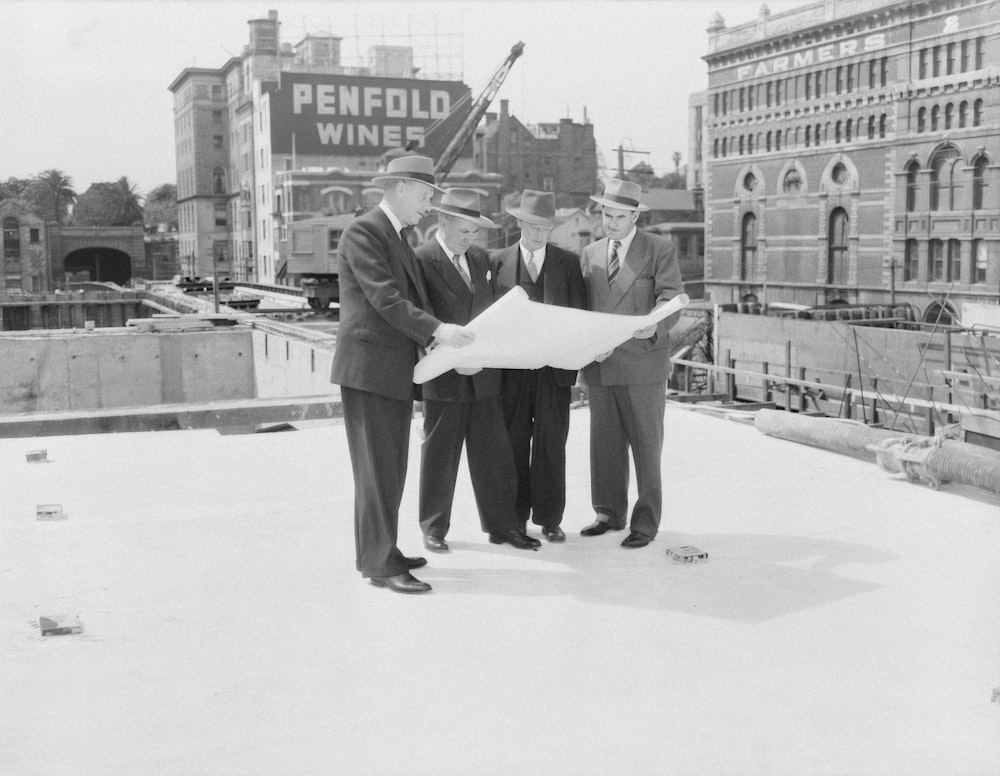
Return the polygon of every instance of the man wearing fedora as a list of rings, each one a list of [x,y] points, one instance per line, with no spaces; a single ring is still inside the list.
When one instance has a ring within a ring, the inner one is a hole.
[[[514,462],[500,403],[500,373],[497,369],[450,371],[422,385],[425,436],[421,452],[419,508],[425,548],[435,551],[448,551],[446,536],[450,527],[454,493],[463,445],[467,453],[468,465],[481,524],[492,544],[508,543],[519,549],[537,549],[541,542],[526,535],[515,516],[515,479]],[[451,187],[433,209],[438,212],[438,229],[434,237],[415,251],[426,279],[431,311],[441,321],[465,325],[494,302],[488,254],[473,243],[482,228],[493,228],[495,223],[481,214],[478,191]]]
[[[341,397],[355,488],[355,530],[357,569],[375,585],[404,593],[428,592],[431,586],[415,578],[409,570],[425,565],[425,559],[405,556],[397,547],[398,513],[404,487],[414,392],[413,369],[423,349],[436,342],[461,347],[471,343],[474,335],[456,324],[444,323],[429,312],[430,305],[424,280],[403,228],[417,224],[429,210],[432,194],[437,191],[431,158],[405,155],[389,162],[385,172],[372,181],[385,190],[380,205],[350,222],[339,241],[340,323],[330,379],[341,386]]]
[[[666,384],[669,366],[669,331],[680,315],[675,313],[656,325],[637,330],[632,338],[584,368],[583,375],[588,388],[591,417],[590,444],[592,506],[596,514],[594,522],[582,530],[582,536],[596,536],[624,529],[628,517],[629,453],[631,449],[637,480],[638,497],[629,520],[630,534],[620,543],[627,548],[646,547],[658,533],[662,507],[661,456],[663,443]],[[639,201],[641,187],[633,182],[613,178],[607,182],[603,195],[590,197],[602,207],[602,221],[606,237],[585,247],[581,261],[591,311],[639,316],[650,312],[656,305],[684,292],[674,241],[636,229],[639,212],[649,209]]]
[[[550,542],[565,542],[565,534],[561,527],[566,501],[566,443],[568,438],[571,390],[577,379],[577,371],[545,367],[537,369],[506,369],[502,371],[501,398],[505,421],[513,450],[517,479],[517,517],[523,527],[529,519],[541,527],[542,535]],[[521,236],[517,244],[491,254],[494,287],[498,298],[514,287],[522,287],[532,301],[586,310],[586,294],[578,255],[547,243],[554,224],[554,193],[525,189],[522,194],[519,206],[507,208],[507,212],[517,218]]]

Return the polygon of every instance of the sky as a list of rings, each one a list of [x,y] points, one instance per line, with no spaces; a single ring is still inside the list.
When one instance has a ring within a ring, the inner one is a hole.
[[[342,37],[344,64],[374,44],[411,45],[424,72],[455,72],[478,96],[518,40],[526,45],[489,110],[499,110],[499,100],[508,99],[510,112],[524,123],[552,122],[567,117],[582,123],[586,111],[606,165],[616,167],[618,145],[639,152],[625,155],[626,168],[645,161],[660,175],[673,171],[675,150],[687,161],[688,96],[706,88],[707,27],[717,11],[730,27],[756,20],[760,0],[533,0],[429,0],[425,2],[284,2],[280,0],[244,2],[153,0],[0,0],[3,13],[0,42],[4,62],[15,67],[0,82],[0,179],[29,177],[52,167],[69,174],[79,194],[93,183],[127,177],[144,193],[175,178],[171,82],[187,67],[219,68],[248,43],[248,21],[278,10],[283,42],[297,43],[305,32],[329,32]],[[773,15],[807,4],[807,0],[768,0]]]

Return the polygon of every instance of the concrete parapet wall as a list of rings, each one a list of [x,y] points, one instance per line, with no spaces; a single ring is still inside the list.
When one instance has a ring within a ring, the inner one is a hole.
[[[332,340],[324,341],[304,339],[275,330],[261,330],[254,327],[253,339],[255,392],[258,398],[272,398],[277,397],[339,395],[339,387],[330,382],[333,353]]]
[[[0,413],[78,410],[174,403],[254,398],[254,360],[250,329],[240,328],[194,332],[148,333],[119,329],[82,334],[78,332],[30,332],[0,335]]]

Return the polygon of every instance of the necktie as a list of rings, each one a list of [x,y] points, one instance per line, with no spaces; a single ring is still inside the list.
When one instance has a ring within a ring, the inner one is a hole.
[[[528,269],[532,282],[537,282],[539,270],[536,260],[536,255],[534,252],[530,252],[528,256],[528,264],[527,262]]]
[[[619,256],[618,252],[621,245],[621,241],[615,240],[612,243],[612,250],[608,264],[608,281],[610,285],[613,282],[619,271]]]
[[[472,284],[470,276],[462,266],[459,260],[459,255],[452,255],[452,262],[459,273],[462,279],[468,288],[472,290]]]

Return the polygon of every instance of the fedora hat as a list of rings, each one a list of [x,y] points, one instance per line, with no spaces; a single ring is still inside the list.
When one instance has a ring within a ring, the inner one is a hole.
[[[372,185],[386,187],[398,181],[416,181],[424,183],[439,191],[443,191],[435,182],[433,162],[429,157],[414,155],[406,155],[394,158],[389,161],[384,172],[372,179]]]
[[[590,199],[604,206],[621,209],[636,211],[647,211],[648,207],[638,201],[641,193],[641,188],[639,184],[617,178],[611,178],[606,182],[603,196],[591,196]]]
[[[479,227],[492,228],[496,227],[495,223],[481,214],[479,203],[479,192],[471,189],[459,188],[448,188],[444,193],[438,205],[432,205],[432,209],[444,214],[459,218],[474,224]]]
[[[547,192],[525,189],[522,193],[519,207],[506,207],[506,212],[521,220],[534,224],[549,226],[554,226],[555,206],[555,197],[553,192]]]

